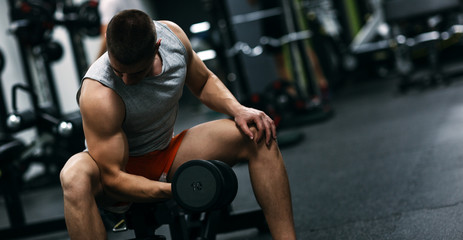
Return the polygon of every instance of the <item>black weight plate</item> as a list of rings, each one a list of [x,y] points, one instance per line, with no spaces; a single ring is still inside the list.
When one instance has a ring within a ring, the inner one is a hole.
[[[238,183],[236,175],[232,168],[224,162],[216,160],[212,160],[211,162],[216,166],[218,167],[222,174],[224,181],[224,188],[223,188],[221,196],[218,203],[216,204],[216,208],[222,208],[226,206],[232,202],[236,196],[238,188]]]
[[[223,180],[221,176],[220,171],[215,165],[208,161],[202,160],[192,160],[179,167],[174,176],[172,183],[172,189],[174,197],[178,204],[185,209],[197,212],[202,212],[211,209],[216,203],[221,194],[221,190],[223,185]]]

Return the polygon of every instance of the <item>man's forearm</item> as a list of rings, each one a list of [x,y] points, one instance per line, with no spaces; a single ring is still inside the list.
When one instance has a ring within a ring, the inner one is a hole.
[[[116,177],[110,177],[105,181],[103,183],[104,191],[108,194],[119,201],[136,202],[151,202],[160,199],[164,199],[171,198],[172,194],[171,189],[171,184],[152,180],[148,179],[144,177],[126,173],[122,172]]]

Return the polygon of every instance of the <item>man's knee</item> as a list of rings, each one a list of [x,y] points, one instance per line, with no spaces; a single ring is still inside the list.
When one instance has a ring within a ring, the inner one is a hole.
[[[88,193],[92,193],[96,187],[94,179],[98,176],[98,169],[95,162],[87,160],[89,154],[83,153],[78,153],[70,158],[67,162],[63,168],[60,173],[60,179],[62,188],[65,196],[76,195]]]
[[[244,141],[245,145],[244,143],[245,154],[247,155],[246,159],[251,160],[256,159],[261,159],[265,158],[270,159],[277,158],[280,156],[280,152],[276,141],[273,138],[270,142],[270,146],[265,143],[265,136],[261,136],[263,137],[259,140],[261,141],[256,142],[247,138]],[[254,136],[258,136],[257,135],[259,131],[256,126],[252,126],[249,128]]]

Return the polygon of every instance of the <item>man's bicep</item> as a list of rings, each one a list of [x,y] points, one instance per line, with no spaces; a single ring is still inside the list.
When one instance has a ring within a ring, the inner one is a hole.
[[[88,104],[90,101],[82,101],[81,109],[82,115],[84,132],[89,153],[94,159],[99,167],[102,174],[116,173],[122,169],[128,156],[128,147],[126,137],[121,127],[122,123],[118,119],[122,118],[117,116],[117,111],[107,109],[111,106]]]
[[[87,141],[87,145],[89,153],[94,159],[99,167],[102,174],[113,174],[123,169],[128,158],[128,147],[126,139],[124,133],[120,131],[110,135],[106,135],[102,136],[97,133],[92,135]]]

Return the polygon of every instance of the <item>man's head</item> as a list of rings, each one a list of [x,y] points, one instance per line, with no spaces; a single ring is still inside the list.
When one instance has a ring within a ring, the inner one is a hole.
[[[126,10],[115,15],[109,23],[106,34],[106,41],[110,62],[115,74],[121,77],[125,84],[130,85],[138,83],[144,78],[148,76],[152,73],[154,59],[161,42],[155,43],[157,37],[155,27],[151,18],[143,12],[138,10]]]
[[[144,12],[137,10],[126,10],[115,15],[109,23],[106,34],[107,49],[110,57],[118,61],[120,64],[131,65],[141,61],[153,59],[156,52],[156,48],[155,44],[156,40],[156,32],[154,24],[151,18]]]

